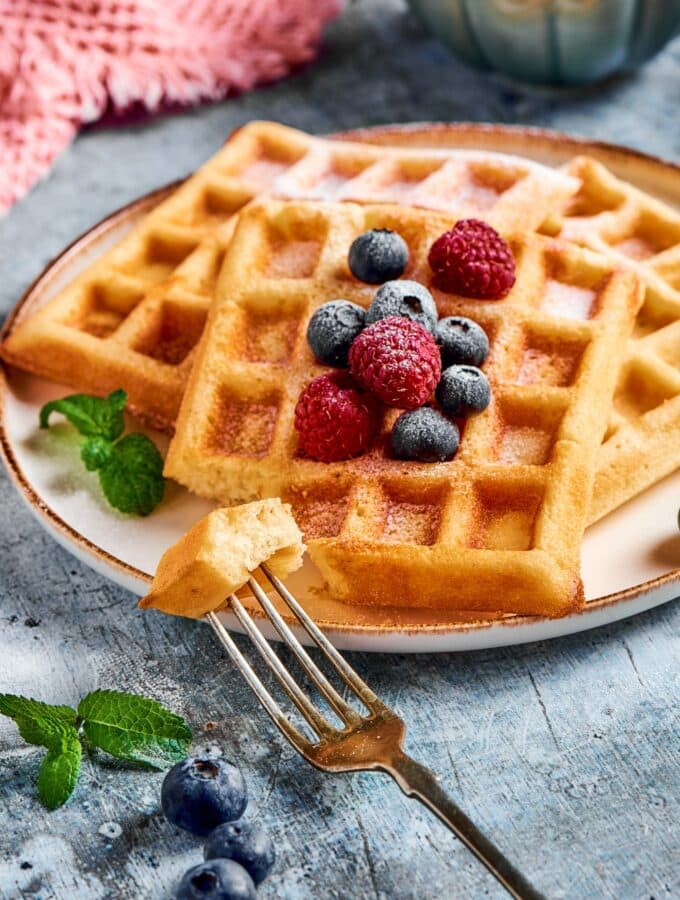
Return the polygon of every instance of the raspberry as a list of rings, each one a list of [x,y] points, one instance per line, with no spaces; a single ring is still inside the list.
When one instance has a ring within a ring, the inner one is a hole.
[[[420,407],[428,400],[438,383],[441,373],[441,361],[439,349],[433,337],[422,325],[408,318],[397,316],[389,316],[364,329],[354,341],[349,352],[350,370],[360,385],[373,393],[387,405],[408,410]]]
[[[324,462],[340,461],[359,455],[367,448],[377,430],[378,416],[374,398],[357,390],[351,378],[345,372],[333,372],[312,380],[299,396],[295,411],[295,427],[298,432],[300,447],[309,457]]]
[[[428,261],[434,274],[433,282],[436,287],[446,292],[479,299],[498,300],[507,294],[515,282],[515,262],[509,245],[491,226],[479,219],[461,220],[450,230],[439,237],[430,248]]]

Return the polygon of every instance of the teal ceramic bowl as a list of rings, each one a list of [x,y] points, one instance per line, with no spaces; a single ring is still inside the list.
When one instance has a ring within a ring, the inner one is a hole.
[[[649,59],[680,31],[680,0],[409,0],[410,6],[435,36],[444,42],[463,60],[479,67],[496,69],[516,78],[539,83],[576,84],[591,82]]]

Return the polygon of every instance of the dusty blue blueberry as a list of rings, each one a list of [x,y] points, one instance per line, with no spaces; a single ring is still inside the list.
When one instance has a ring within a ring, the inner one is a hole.
[[[444,411],[454,417],[467,417],[481,412],[488,406],[491,396],[490,387],[485,375],[480,369],[472,366],[453,365],[444,370],[436,390],[436,398]]]
[[[256,884],[262,882],[270,872],[275,862],[275,852],[273,843],[267,832],[258,825],[239,820],[220,825],[209,835],[204,848],[204,856],[206,860],[216,858],[231,859],[243,866],[248,872]]]
[[[200,864],[187,871],[181,880],[175,895],[176,900],[256,900],[256,887],[248,872],[236,862],[226,859],[215,859]]]
[[[391,279],[400,278],[408,264],[409,252],[407,244],[399,234],[388,229],[372,229],[358,236],[351,245],[348,258],[349,267],[353,275],[362,281],[372,284],[380,284]]]
[[[166,775],[161,788],[161,805],[166,818],[174,824],[198,835],[206,835],[223,822],[233,821],[241,817],[247,805],[247,794],[245,782],[238,767],[227,760],[207,757],[193,757],[185,760],[172,767]]]
[[[316,358],[326,365],[338,367],[347,367],[349,347],[365,326],[365,309],[347,300],[335,300],[324,304],[315,311],[309,322],[307,330],[307,340]]]
[[[441,352],[443,368],[453,365],[463,365],[480,366],[485,360],[489,352],[489,343],[487,335],[478,323],[466,317],[451,316],[443,318],[438,322],[436,336]]]
[[[435,336],[438,316],[435,301],[428,289],[420,283],[409,280],[397,280],[385,283],[376,293],[373,301],[366,314],[366,325],[370,325],[383,318],[394,316],[406,317],[419,323],[428,331]]]
[[[458,427],[435,410],[428,406],[401,414],[394,424],[391,436],[391,445],[394,456],[400,459],[413,460],[424,462],[439,462],[451,459],[457,451],[460,438]]]

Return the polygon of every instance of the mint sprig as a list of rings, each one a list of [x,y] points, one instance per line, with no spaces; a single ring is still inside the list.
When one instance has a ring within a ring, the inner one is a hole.
[[[82,747],[79,734],[75,728],[71,728],[62,738],[59,745],[49,749],[41,764],[38,777],[38,795],[41,802],[49,809],[55,809],[63,805],[72,794],[76,786],[80,773],[82,754]]]
[[[171,759],[175,761],[185,758],[187,747],[191,740],[191,731],[181,717],[168,711],[158,702],[138,696],[110,690],[100,690],[89,694],[79,703],[78,712],[83,721],[83,731],[92,744],[121,759],[145,764],[155,768],[161,768],[166,760]]]
[[[99,690],[86,695],[75,710],[67,706],[50,705],[33,699],[11,694],[0,694],[0,713],[15,720],[22,737],[29,743],[45,747],[48,751],[41,764],[38,779],[38,797],[46,807],[53,809],[63,805],[71,795],[78,781],[84,742],[125,761],[159,769],[185,758],[192,738],[191,730],[184,720],[153,699],[117,691]]]
[[[66,728],[75,726],[77,719],[77,712],[70,707],[64,706],[50,705],[30,698],[8,694],[0,694],[0,714],[10,717],[15,721],[23,739],[29,743],[50,748],[57,745]]]
[[[122,433],[124,429],[123,411],[127,401],[127,393],[120,389],[110,394],[106,399],[85,394],[75,394],[45,403],[40,412],[40,428],[47,428],[49,418],[52,412],[61,412],[83,435],[103,438],[114,442]]]
[[[52,412],[61,413],[85,438],[81,446],[81,458],[88,471],[97,471],[102,490],[110,505],[124,513],[144,516],[149,515],[161,501],[164,493],[163,460],[154,443],[147,436],[136,432],[123,437],[124,423],[123,411],[127,402],[127,393],[123,390],[116,390],[105,399],[85,394],[76,394],[46,403],[40,411],[40,428],[48,428]]]
[[[155,445],[148,437],[139,433],[131,433],[112,445],[110,455],[99,470],[100,484],[105,495],[110,504],[123,512],[145,516],[151,513],[162,499],[164,491],[163,460]]]

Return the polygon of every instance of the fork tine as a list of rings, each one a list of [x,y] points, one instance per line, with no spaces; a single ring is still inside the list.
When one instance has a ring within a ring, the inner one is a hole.
[[[369,709],[377,707],[385,708],[385,706],[327,638],[277,576],[272,573],[266,565],[262,564],[260,568],[277,592],[281,598],[295,615],[310,636],[346,682]]]
[[[285,692],[305,718],[312,728],[323,738],[336,732],[320,713],[290,674],[261,632],[238,598],[233,594],[228,597],[228,603],[242,626],[255,645],[257,650],[275,674]]]
[[[344,699],[317,666],[278,612],[265,592],[255,579],[251,577],[248,584],[282,639],[293,652],[319,691],[323,695],[340,718],[351,725],[356,725],[361,721],[361,717]]]
[[[274,723],[293,746],[305,756],[311,751],[313,745],[290,722],[243,655],[227,630],[214,612],[207,612],[206,618],[223,646],[255,694],[260,703]]]

